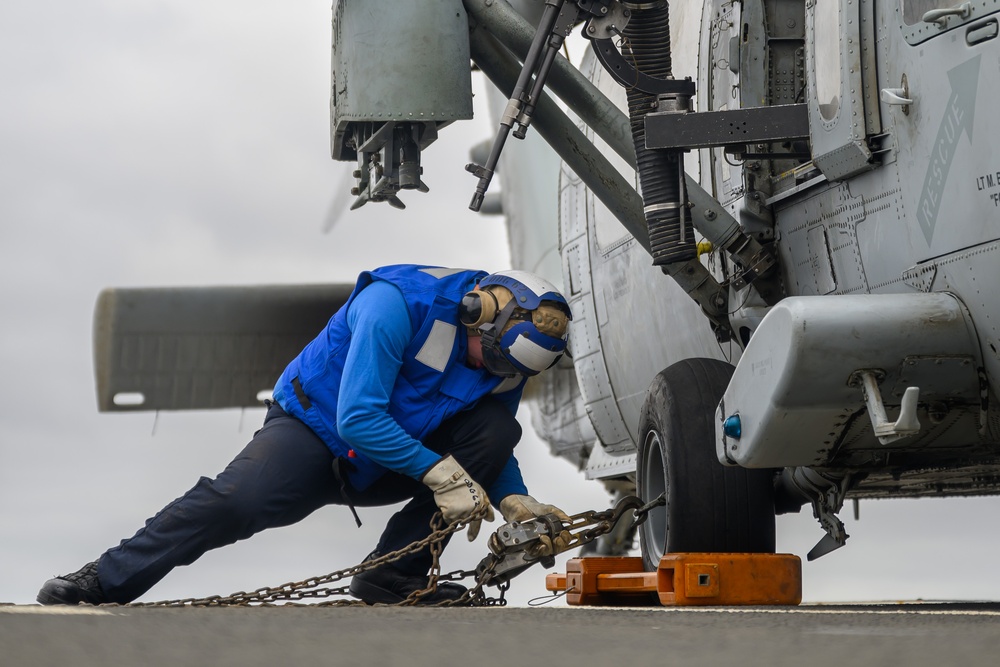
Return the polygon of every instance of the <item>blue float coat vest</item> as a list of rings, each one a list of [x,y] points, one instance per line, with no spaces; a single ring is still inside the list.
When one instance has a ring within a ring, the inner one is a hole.
[[[462,297],[486,272],[403,265],[396,265],[362,273],[352,294],[346,303],[331,319],[325,328],[287,367],[276,384],[274,398],[285,411],[306,423],[338,457],[350,457],[349,479],[356,489],[364,490],[387,470],[355,450],[339,436],[337,425],[337,405],[351,334],[347,321],[347,311],[359,292],[376,280],[388,281],[399,289],[407,305],[414,335],[405,351],[402,364],[390,398],[389,413],[405,432],[420,442],[444,421],[496,390],[504,380],[485,371],[471,371],[465,364],[467,340],[458,315],[458,306]],[[518,381],[512,390],[520,392],[522,383]]]

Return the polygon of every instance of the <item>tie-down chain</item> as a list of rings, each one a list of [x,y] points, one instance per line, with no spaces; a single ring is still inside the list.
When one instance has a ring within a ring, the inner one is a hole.
[[[322,576],[228,595],[134,603],[128,606],[273,606],[280,602],[285,605],[340,596],[349,596],[348,586],[331,587],[335,583],[369,570],[395,562],[412,553],[429,547],[432,557],[428,588],[415,592],[394,606],[419,605],[421,598],[434,592],[439,581],[460,581],[473,576],[475,584],[457,599],[442,601],[429,606],[505,606],[504,596],[510,585],[510,580],[537,562],[549,568],[554,564],[554,544],[559,543],[559,552],[585,545],[610,532],[625,515],[631,512],[633,527],[641,523],[652,508],[663,503],[663,496],[646,505],[636,496],[626,496],[610,509],[598,512],[592,510],[572,515],[568,523],[551,514],[523,522],[510,522],[499,527],[488,539],[490,552],[473,571],[459,570],[444,574],[440,573],[440,555],[447,537],[483,517],[486,508],[468,518],[445,526],[440,511],[431,520],[432,532],[426,537],[398,550]],[[316,606],[353,606],[367,604],[359,600],[341,598],[319,602]],[[499,591],[499,598],[488,597],[483,590],[485,586],[496,586]]]

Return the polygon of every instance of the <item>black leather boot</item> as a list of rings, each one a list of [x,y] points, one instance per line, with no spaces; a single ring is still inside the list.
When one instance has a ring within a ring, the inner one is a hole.
[[[369,604],[394,604],[404,601],[412,592],[426,589],[429,584],[429,577],[425,575],[417,575],[406,573],[388,564],[353,576],[349,588],[350,594]],[[459,599],[467,590],[464,586],[451,582],[438,582],[436,590],[419,598],[417,604],[432,604]],[[373,552],[363,562],[370,561],[380,556]]]
[[[38,602],[44,605],[76,605],[82,603],[97,605],[109,602],[102,589],[97,574],[97,560],[86,565],[74,573],[60,576],[49,580],[43,585],[36,598]]]

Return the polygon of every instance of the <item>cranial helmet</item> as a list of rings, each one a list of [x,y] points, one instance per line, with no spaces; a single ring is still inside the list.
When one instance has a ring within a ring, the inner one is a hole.
[[[556,363],[566,349],[568,321],[573,318],[567,301],[550,282],[534,274],[522,271],[510,270],[488,275],[480,281],[476,290],[466,293],[460,305],[460,319],[465,326],[481,334],[484,366],[493,374],[508,377],[519,374],[529,376],[537,374]]]

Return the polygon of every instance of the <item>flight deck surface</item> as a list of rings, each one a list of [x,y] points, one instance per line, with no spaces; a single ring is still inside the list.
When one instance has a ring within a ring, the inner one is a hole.
[[[173,608],[0,606],[0,651],[5,666],[73,664],[77,667],[131,665],[405,665],[409,667],[456,665],[496,666],[537,665],[809,665],[815,667],[853,665],[994,665],[1000,641],[1000,602],[935,603],[922,602],[754,608],[738,607],[572,608],[568,607],[498,608],[297,607],[259,608]]]

